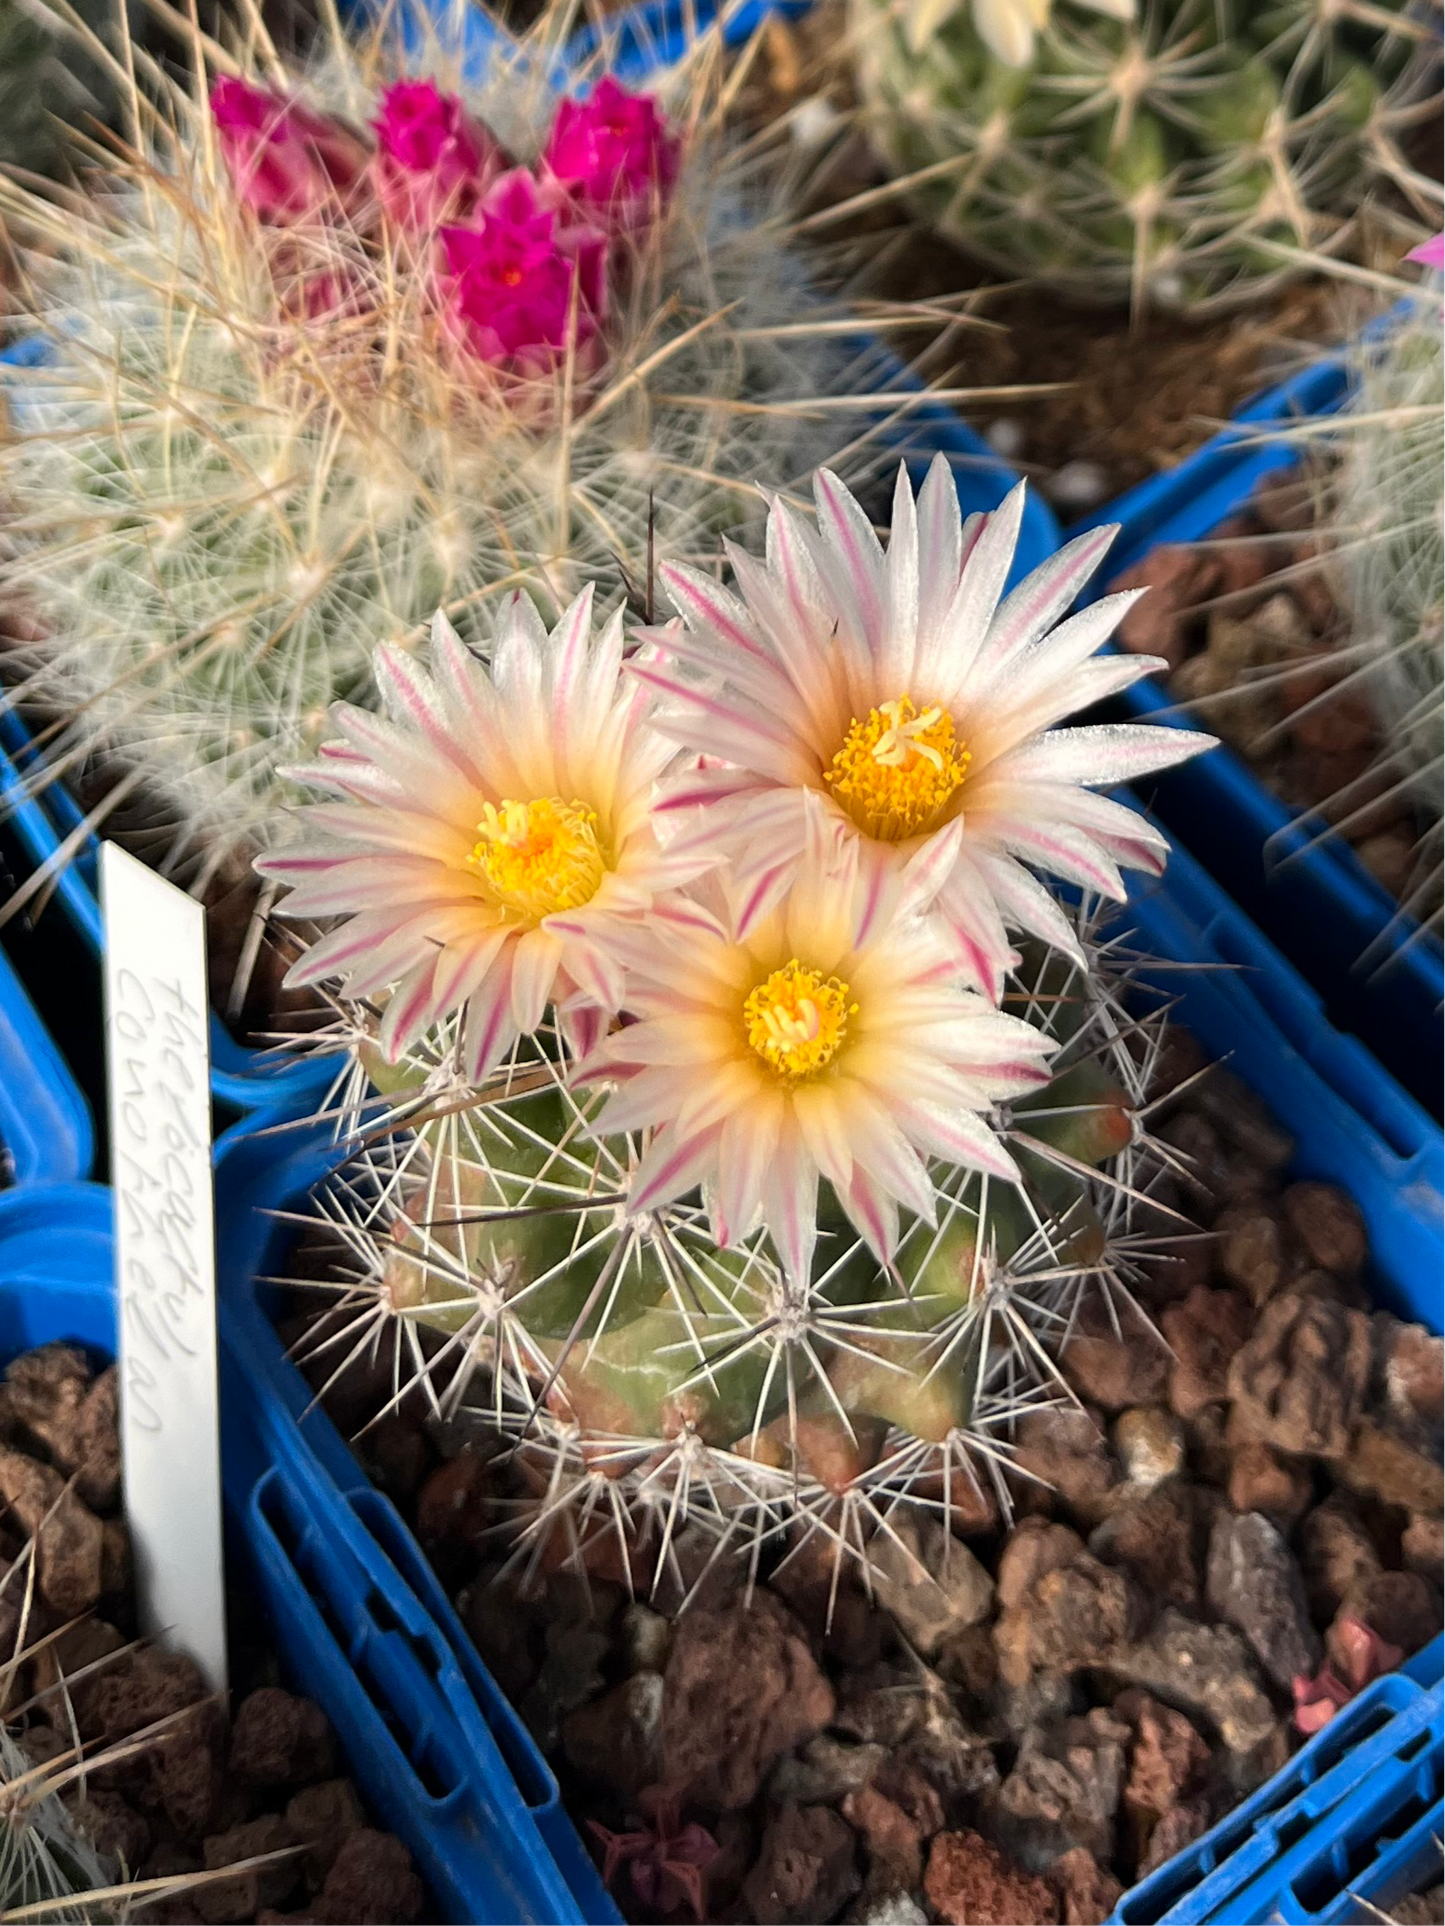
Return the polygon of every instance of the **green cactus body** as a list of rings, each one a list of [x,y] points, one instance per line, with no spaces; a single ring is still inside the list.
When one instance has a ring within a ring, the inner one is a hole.
[[[1445,578],[1445,514],[1440,457],[1442,420],[1445,416],[1445,374],[1439,294],[1432,291],[1416,297],[1399,325],[1357,349],[1357,390],[1343,424],[1332,488],[1339,574],[1353,644],[1370,650],[1369,686],[1387,748],[1407,773],[1415,801],[1427,818],[1439,823],[1442,743],[1442,582]]]
[[[455,1365],[460,1346],[488,1390],[484,1403],[546,1472],[543,1514],[550,1532],[561,1483],[594,1506],[604,1479],[608,1517],[645,1510],[665,1488],[687,1517],[748,1516],[753,1534],[785,1529],[801,1507],[880,1502],[948,1480],[984,1477],[994,1428],[1030,1398],[1050,1394],[1053,1355],[1080,1290],[1128,1271],[1117,1250],[1118,1202],[1137,1187],[1146,1063],[1124,1040],[1116,1010],[1121,986],[1105,961],[1086,969],[1032,947],[1006,1004],[1058,1040],[1053,1080],[1012,1107],[1006,1125],[1025,1180],[1019,1187],[936,1165],[937,1222],[907,1221],[892,1268],[883,1272],[823,1187],[818,1255],[807,1287],[786,1281],[762,1232],[724,1250],[712,1243],[702,1203],[688,1200],[638,1220],[620,1208],[639,1147],[633,1139],[588,1137],[594,1102],[563,1086],[548,1047],[527,1046],[492,1095],[447,1085],[447,1035],[387,1071],[387,1098],[410,1123],[403,1150],[359,1180],[349,1172],[324,1210],[352,1218],[348,1244],[365,1252],[369,1316],[429,1328],[432,1352]],[[347,1204],[380,1193],[381,1208]]]
[[[870,135],[893,172],[901,177],[932,169],[909,194],[918,211],[966,249],[1007,273],[1032,276],[1088,298],[1187,307],[1247,299],[1295,268],[1286,252],[1328,253],[1348,244],[1347,226],[1373,181],[1408,176],[1395,145],[1396,132],[1437,86],[1438,52],[1409,0],[1358,8],[1305,0],[1262,6],[1243,0],[1141,0],[1135,24],[1059,4],[1025,68],[1006,68],[984,49],[965,6],[956,7],[918,52],[912,50],[895,0],[851,0],[858,49],[857,72]]]

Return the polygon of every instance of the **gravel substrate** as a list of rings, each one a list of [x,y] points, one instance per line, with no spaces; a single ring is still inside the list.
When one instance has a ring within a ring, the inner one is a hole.
[[[1345,619],[1334,598],[1306,487],[1293,479],[1260,490],[1246,511],[1228,520],[1204,545],[1159,547],[1109,585],[1111,590],[1146,587],[1150,590],[1126,616],[1117,634],[1120,647],[1163,657],[1169,665],[1168,692],[1240,754],[1269,789],[1294,808],[1319,813],[1351,845],[1362,864],[1396,899],[1408,899],[1423,921],[1439,914],[1438,823],[1419,815],[1394,765],[1369,699],[1369,685],[1349,672]]]
[[[129,1536],[119,1510],[121,1472],[115,1367],[95,1375],[83,1350],[58,1342],[16,1357],[0,1382],[0,1574],[10,1573],[0,1593],[0,1654],[46,1641],[40,1651],[8,1675],[10,1706],[41,1698],[11,1726],[21,1748],[36,1764],[60,1758],[72,1745],[70,1721],[92,1755],[177,1713],[188,1713],[166,1736],[113,1764],[97,1768],[62,1795],[97,1848],[114,1860],[118,1877],[144,1880],[215,1871],[268,1853],[287,1857],[125,1915],[156,1923],[317,1922],[317,1926],[399,1926],[423,1918],[428,1904],[404,1844],[371,1826],[320,1706],[276,1684],[275,1660],[259,1646],[236,1653],[237,1670],[252,1688],[236,1687],[229,1715],[190,1658],[153,1645],[134,1645],[136,1615]],[[232,1615],[239,1638],[255,1638],[254,1614],[238,1599]],[[34,1594],[26,1608],[26,1568],[16,1565],[33,1539],[36,1556]]]
[[[541,1743],[625,1913],[639,1921],[1075,1923],[1104,1920],[1119,1893],[1218,1821],[1374,1674],[1428,1641],[1442,1624],[1442,1341],[1372,1306],[1365,1232],[1352,1200],[1332,1185],[1287,1180],[1294,1145],[1235,1076],[1218,1068],[1190,1089],[1159,1129],[1189,1172],[1158,1193],[1213,1235],[1180,1238],[1150,1269],[1135,1309],[1098,1300],[1063,1352],[1063,1372],[1079,1403],[1033,1413],[1019,1427],[1010,1524],[990,1499],[955,1517],[951,1538],[931,1512],[894,1513],[892,1535],[875,1539],[872,1593],[821,1537],[769,1554],[751,1591],[743,1561],[714,1562],[681,1617],[678,1591],[707,1567],[707,1545],[682,1534],[677,1565],[652,1596],[630,1596],[614,1539],[598,1532],[584,1574],[562,1568],[565,1534],[545,1539],[531,1565],[507,1561],[508,1537],[540,1499],[480,1420],[437,1423],[415,1391],[394,1408],[390,1359],[344,1378],[330,1406],[378,1484],[398,1501],[452,1593],[479,1649]],[[1168,1088],[1200,1063],[1189,1039],[1174,1034]],[[284,1335],[314,1335],[318,1312],[296,1304]]]

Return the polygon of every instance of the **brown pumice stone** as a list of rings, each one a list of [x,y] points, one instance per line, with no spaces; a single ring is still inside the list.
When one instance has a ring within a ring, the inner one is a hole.
[[[1442,1349],[1374,1309],[1353,1215],[1332,1188],[1286,1183],[1290,1140],[1230,1076],[1210,1075],[1159,1128],[1199,1153],[1213,1191],[1198,1211],[1220,1234],[1190,1242],[1187,1272],[1139,1291],[1167,1340],[1136,1356],[1095,1308],[1081,1319],[1069,1371],[1088,1403],[1031,1409],[1017,1425],[1004,1514],[993,1497],[956,1506],[948,1547],[937,1511],[896,1509],[869,1527],[894,1546],[874,1593],[825,1529],[778,1539],[751,1574],[689,1526],[676,1539],[677,1571],[641,1606],[605,1578],[539,1580],[531,1595],[482,1564],[461,1582],[467,1621],[532,1704],[540,1667],[552,1691],[559,1648],[577,1646],[551,1744],[575,1810],[614,1829],[655,1780],[683,1793],[679,1818],[719,1844],[706,1881],[709,1916],[722,1921],[827,1917],[843,1926],[925,1926],[929,1919],[1102,1922],[1126,1887],[1187,1845],[1286,1760],[1300,1739],[1290,1720],[1293,1675],[1331,1659],[1331,1629],[1359,1615],[1386,1644],[1425,1636],[1439,1617],[1440,1593],[1427,1562],[1441,1535],[1429,1511],[1387,1502],[1382,1466],[1432,1450],[1421,1407]],[[501,1458],[485,1452],[480,1476],[454,1474],[482,1513],[501,1518],[521,1494]],[[623,1875],[617,1890],[634,1917],[647,1918]],[[678,1617],[681,1592],[700,1578],[704,1594]],[[1179,1182],[1168,1200],[1193,1211],[1193,1191]],[[1241,1226],[1259,1233],[1252,1259],[1241,1255]]]
[[[398,1840],[371,1831],[350,1781],[334,1779],[336,1743],[320,1707],[270,1684],[238,1698],[229,1736],[224,1709],[188,1656],[152,1645],[130,1647],[118,1626],[90,1615],[64,1625],[48,1613],[47,1595],[82,1598],[98,1583],[121,1624],[134,1624],[133,1576],[124,1521],[112,1512],[119,1495],[120,1452],[114,1368],[92,1377],[87,1357],[73,1346],[54,1345],[14,1360],[0,1389],[0,1475],[14,1493],[12,1525],[59,1490],[62,1500],[51,1514],[39,1513],[39,1580],[27,1635],[47,1634],[28,1665],[29,1689],[43,1708],[65,1705],[66,1732],[36,1719],[16,1736],[34,1761],[61,1759],[72,1742],[71,1716],[92,1760],[83,1788],[65,1795],[77,1821],[102,1851],[117,1854],[129,1876],[163,1878],[225,1868],[244,1858],[284,1849],[288,1857],[134,1909],[137,1926],[224,1926],[256,1920],[311,1894],[304,1916],[336,1921],[412,1922],[425,1902],[408,1854]],[[98,1762],[105,1749],[165,1719],[173,1722],[165,1738],[108,1763]],[[328,1895],[324,1886],[350,1851],[351,1883]],[[362,1853],[348,1843],[359,1832],[376,1844]],[[8,1625],[6,1654],[19,1624]]]

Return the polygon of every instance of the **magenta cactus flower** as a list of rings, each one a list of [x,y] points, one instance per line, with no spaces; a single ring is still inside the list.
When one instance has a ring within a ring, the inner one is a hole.
[[[582,216],[613,234],[634,231],[655,218],[664,206],[677,175],[681,144],[651,98],[630,93],[609,76],[602,78],[585,101],[564,100],[558,110],[543,160],[544,177],[556,183]]]
[[[442,221],[467,219],[488,185],[509,166],[508,158],[487,130],[471,118],[459,97],[441,92],[432,80],[398,82],[385,91],[374,127],[378,143],[372,173],[380,205],[394,224],[410,232],[431,234]]]
[[[1432,268],[1445,271],[1445,232],[1420,243],[1420,247],[1412,247],[1405,258],[1414,262],[1421,268]],[[1441,320],[1445,320],[1445,306],[1440,307]]]
[[[592,229],[567,226],[558,212],[544,205],[533,177],[523,168],[503,174],[481,199],[473,226],[444,226],[439,233],[443,258],[440,297],[444,315],[458,339],[480,360],[524,374],[550,373],[571,349],[584,363],[605,312],[605,240]]]
[[[210,103],[222,155],[239,198],[265,222],[282,226],[317,216],[329,206],[346,204],[353,195],[369,160],[365,145],[340,123],[315,113],[298,102],[231,77],[222,77],[211,86]]]

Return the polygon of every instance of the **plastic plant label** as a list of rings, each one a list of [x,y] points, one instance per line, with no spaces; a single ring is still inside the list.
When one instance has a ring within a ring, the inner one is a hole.
[[[100,869],[105,941],[105,987],[112,1183],[114,1196],[120,1416],[125,1498],[144,1631],[166,1634],[200,1665],[215,1690],[227,1685],[206,965],[203,907],[112,842],[102,844]]]

